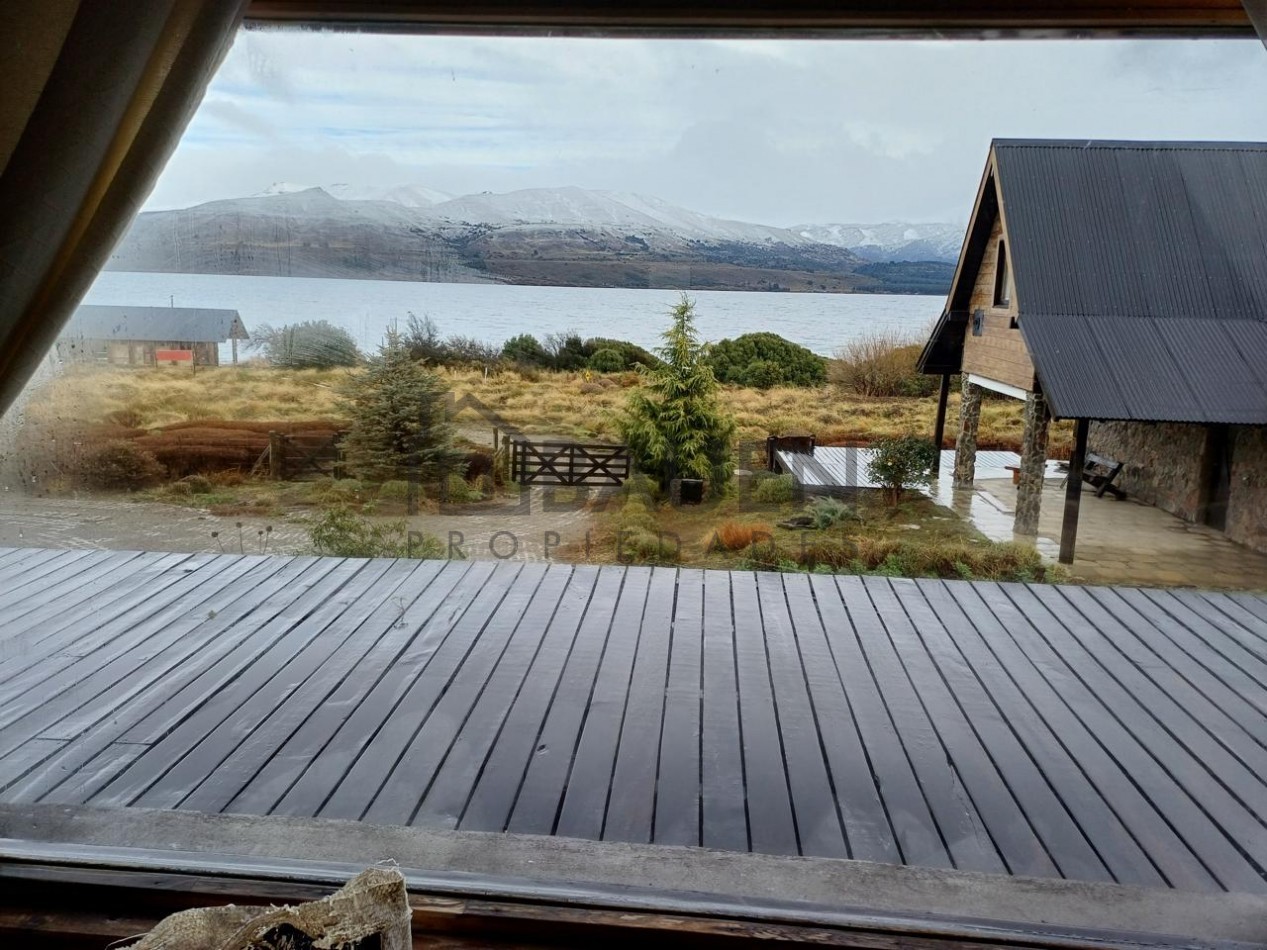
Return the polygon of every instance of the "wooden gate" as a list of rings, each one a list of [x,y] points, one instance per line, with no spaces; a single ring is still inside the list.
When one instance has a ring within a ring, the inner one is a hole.
[[[572,485],[621,485],[630,476],[630,457],[626,446],[618,445],[543,442],[535,443],[523,440],[509,440],[511,479],[525,485],[542,483]]]
[[[267,460],[270,476],[274,480],[290,480],[310,476],[338,477],[340,462],[339,446],[343,433],[321,431],[305,433],[286,434],[274,431],[269,433],[269,447],[256,464],[257,469]]]

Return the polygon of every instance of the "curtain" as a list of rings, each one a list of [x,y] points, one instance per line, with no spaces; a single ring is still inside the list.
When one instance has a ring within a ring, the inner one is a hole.
[[[0,414],[14,401],[148,194],[231,43],[245,8],[245,0],[4,0],[0,5]]]

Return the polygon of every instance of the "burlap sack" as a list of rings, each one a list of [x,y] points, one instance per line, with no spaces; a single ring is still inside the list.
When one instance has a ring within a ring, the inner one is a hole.
[[[383,950],[411,950],[411,915],[403,876],[395,869],[370,868],[355,877],[336,893],[320,900],[291,907],[239,907],[235,905],[187,910],[165,918],[151,932],[129,946],[129,950],[360,950],[371,947]]]

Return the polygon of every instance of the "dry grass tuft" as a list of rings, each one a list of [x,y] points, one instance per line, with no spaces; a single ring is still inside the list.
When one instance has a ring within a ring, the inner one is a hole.
[[[718,526],[714,534],[714,544],[728,551],[737,551],[750,547],[756,542],[770,541],[773,536],[771,526],[763,522],[746,523],[727,521]]]

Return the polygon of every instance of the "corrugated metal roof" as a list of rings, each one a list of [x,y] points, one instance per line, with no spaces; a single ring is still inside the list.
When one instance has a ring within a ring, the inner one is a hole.
[[[173,342],[223,342],[232,338],[245,339],[248,335],[237,310],[228,309],[86,305],[79,307],[62,332],[63,338]]]
[[[1219,143],[998,140],[994,144],[995,167],[1020,315],[1018,322],[1053,412],[1063,417],[1267,424],[1267,143]],[[938,325],[948,340],[928,347],[928,371],[944,370],[953,325]]]

